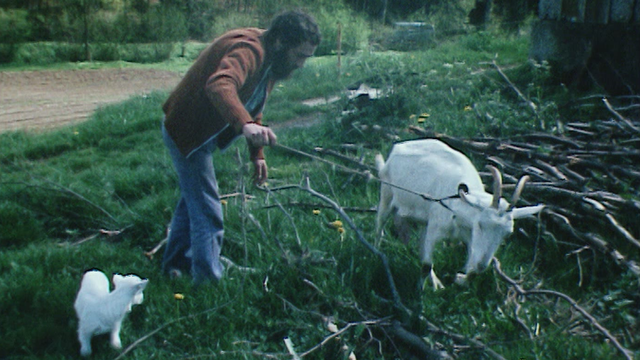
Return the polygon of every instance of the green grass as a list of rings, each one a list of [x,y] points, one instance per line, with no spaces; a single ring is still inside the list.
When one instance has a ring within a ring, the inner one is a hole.
[[[221,283],[195,290],[186,279],[171,281],[160,274],[160,253],[150,260],[143,254],[163,239],[179,193],[176,178],[160,137],[160,107],[167,93],[155,93],[99,109],[88,122],[41,134],[19,132],[0,134],[0,329],[0,359],[77,359],[76,321],[72,306],[83,270],[97,267],[108,273],[135,273],[150,279],[143,304],[135,307],[124,323],[122,337],[124,347],[152,333],[127,354],[127,359],[180,358],[264,359],[268,353],[279,359],[290,359],[282,339],[288,335],[300,354],[332,335],[325,325],[329,319],[338,326],[393,316],[432,345],[454,352],[454,345],[469,345],[428,331],[418,319],[403,319],[386,301],[390,294],[379,259],[359,244],[352,228],[342,234],[326,225],[340,216],[300,188],[267,193],[250,185],[250,169],[243,140],[224,153],[214,153],[221,194],[246,193],[252,196],[247,202],[240,196],[231,197],[225,206],[226,234],[223,255],[243,268],[229,267]],[[432,49],[411,53],[365,53],[343,57],[343,67],[338,71],[335,57],[316,58],[290,80],[278,87],[270,98],[264,121],[274,125],[309,113],[322,118],[319,124],[304,128],[282,128],[277,131],[280,143],[310,152],[317,146],[339,149],[344,142],[357,145],[350,155],[372,164],[375,153],[389,151],[391,133],[398,139],[413,138],[405,127],[418,124],[415,115],[429,113],[425,126],[456,136],[505,136],[539,129],[539,125],[487,62],[496,60],[513,80],[546,111],[541,120],[550,124],[555,119],[553,90],[544,87],[545,71],[526,63],[527,39],[482,33],[447,41]],[[492,270],[481,274],[466,287],[451,285],[442,291],[416,291],[420,269],[416,243],[382,242],[381,250],[387,255],[403,303],[440,327],[479,340],[508,359],[614,359],[621,355],[564,302],[542,297],[517,298]],[[630,339],[624,333],[638,319],[631,300],[638,280],[608,267],[603,259],[593,258],[584,263],[594,271],[585,272],[585,286],[577,286],[580,273],[574,257],[568,260],[566,247],[538,233],[536,221],[518,222],[531,236],[516,232],[496,253],[508,275],[522,279],[524,288],[540,286],[569,294],[584,306],[619,338]],[[343,174],[330,166],[275,149],[267,149],[271,188],[300,183],[308,175],[312,187],[346,207],[369,209],[378,205],[378,183]],[[410,359],[406,348],[392,342],[382,326],[356,324],[306,358],[346,359],[352,350],[359,359]],[[345,116],[346,99],[312,110],[298,103],[303,99],[331,96],[350,84],[364,82],[377,87],[394,89],[389,97]],[[435,260],[441,278],[447,282],[462,268],[467,254],[463,244],[440,244]],[[375,212],[348,213],[367,239],[373,240]],[[120,353],[109,348],[105,336],[94,339],[95,359],[113,359]],[[455,349],[459,359],[490,358],[486,353],[472,346]],[[187,67],[183,62],[158,65],[181,72]],[[375,124],[392,128],[384,133],[371,129]],[[106,236],[100,230],[121,231],[120,235]],[[638,350],[637,343],[623,342],[626,347]],[[174,293],[185,294],[182,301],[175,300]]]

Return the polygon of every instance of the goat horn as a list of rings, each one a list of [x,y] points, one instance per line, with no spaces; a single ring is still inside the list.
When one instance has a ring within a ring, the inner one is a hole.
[[[496,167],[492,166],[487,166],[492,174],[494,180],[493,187],[493,198],[491,206],[496,209],[499,209],[499,203],[502,196],[502,177],[500,171]]]
[[[527,175],[523,175],[520,179],[517,184],[512,197],[511,202],[510,209],[514,208],[516,204],[517,203],[526,183],[529,179],[530,177]]]

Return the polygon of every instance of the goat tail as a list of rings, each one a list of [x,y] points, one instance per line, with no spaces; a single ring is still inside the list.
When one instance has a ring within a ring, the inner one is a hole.
[[[385,161],[382,155],[383,154],[378,153],[375,157],[375,162],[378,172],[382,171],[383,168],[385,164]]]

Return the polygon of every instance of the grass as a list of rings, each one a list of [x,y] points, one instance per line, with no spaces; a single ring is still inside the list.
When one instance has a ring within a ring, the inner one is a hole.
[[[352,350],[359,359],[410,359],[407,350],[390,339],[383,327],[362,322],[399,316],[384,299],[390,297],[381,262],[357,241],[352,228],[342,233],[327,225],[340,217],[304,191],[295,189],[266,192],[251,186],[245,146],[241,140],[226,152],[213,155],[222,194],[247,193],[252,197],[244,202],[241,195],[229,198],[225,207],[226,231],[223,255],[239,266],[229,266],[223,281],[210,287],[194,289],[187,279],[169,280],[160,273],[160,253],[150,260],[143,254],[163,239],[178,195],[177,181],[159,133],[160,106],[167,94],[155,93],[102,108],[84,123],[41,134],[19,132],[0,134],[0,314],[0,359],[64,359],[77,357],[76,320],[72,305],[83,270],[98,267],[107,273],[136,273],[151,280],[142,305],[135,307],[124,323],[122,334],[124,347],[144,338],[125,358],[132,359],[169,358],[290,359],[282,338],[289,337],[300,354],[330,337],[329,322],[347,330],[304,358],[346,359]],[[539,129],[539,124],[487,63],[496,60],[520,87],[543,109],[541,121],[553,124],[557,98],[545,85],[545,70],[526,63],[527,38],[478,33],[447,41],[432,49],[410,53],[365,53],[346,56],[339,71],[334,57],[317,58],[272,93],[264,119],[274,126],[295,117],[314,115],[323,121],[306,128],[279,128],[279,142],[311,153],[316,146],[339,149],[344,142],[356,145],[350,154],[372,164],[375,153],[389,151],[392,136],[399,140],[413,137],[405,127],[418,124],[457,136],[505,136]],[[567,305],[542,297],[520,302],[492,270],[480,275],[464,288],[452,285],[439,292],[416,290],[420,266],[415,242],[406,246],[397,241],[384,241],[380,249],[387,255],[403,302],[440,327],[479,340],[508,359],[613,359],[620,355]],[[595,271],[585,275],[585,286],[577,286],[580,272],[575,261],[567,258],[567,247],[538,233],[536,221],[518,222],[537,242],[517,231],[496,253],[504,269],[530,289],[538,285],[566,293],[582,303],[618,337],[636,321],[631,286],[638,280],[609,268],[597,258],[588,264]],[[367,210],[378,205],[378,184],[346,175],[324,164],[269,148],[270,188],[299,183],[308,175],[312,187],[346,207],[362,208],[348,214],[368,240],[373,238],[375,214]],[[356,110],[345,99],[313,110],[298,103],[303,99],[331,96],[349,85],[361,82],[392,90],[387,98]],[[462,359],[489,358],[484,351],[444,336],[429,332],[419,320],[406,325],[434,347],[442,347]],[[441,244],[435,260],[440,275],[447,283],[462,267],[467,254],[464,245]],[[95,359],[113,359],[120,353],[109,348],[105,337],[94,339]],[[158,65],[184,72],[185,62]],[[425,123],[417,123],[419,114],[429,114]],[[389,129],[380,133],[372,127],[377,124]],[[121,232],[110,237],[100,230]],[[184,294],[184,300],[175,300],[175,293]],[[637,351],[638,343],[624,343]],[[343,115],[345,107],[354,111]]]

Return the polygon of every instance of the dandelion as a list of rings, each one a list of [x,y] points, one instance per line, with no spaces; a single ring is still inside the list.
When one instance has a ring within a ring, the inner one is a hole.
[[[225,199],[221,200],[220,201],[221,205],[226,206],[228,202],[226,201],[228,200],[223,200]]]
[[[413,115],[410,115],[409,119],[412,121],[413,121],[415,120],[417,116],[415,114],[411,114]]]
[[[343,234],[345,231],[346,230],[342,227],[338,227],[337,230],[340,234]]]
[[[175,310],[176,314],[176,318],[180,316],[180,304],[183,299],[184,301],[185,296],[181,293],[174,293],[174,296],[173,296],[176,301],[176,306]]]
[[[426,119],[430,117],[430,114],[428,113],[422,113],[418,118],[417,122],[419,123],[423,123],[427,120]]]
[[[471,111],[472,109],[473,108],[469,105],[468,105],[464,107],[464,111]]]
[[[319,209],[314,209],[313,211],[313,215],[320,215],[320,213],[321,213]]]
[[[339,220],[335,220],[334,222],[330,223],[334,228],[341,228],[343,227],[343,223]]]

